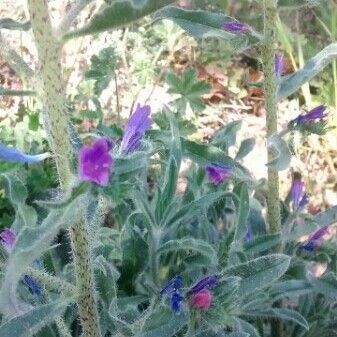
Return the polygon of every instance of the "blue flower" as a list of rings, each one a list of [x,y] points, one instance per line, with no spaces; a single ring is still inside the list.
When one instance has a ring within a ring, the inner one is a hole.
[[[176,313],[178,313],[181,309],[181,303],[184,299],[180,292],[181,287],[182,289],[183,282],[182,277],[181,275],[177,275],[172,279],[164,286],[160,292],[161,297],[165,294],[169,296],[170,298],[170,306],[172,311]]]
[[[209,180],[214,184],[217,185],[230,178],[231,176],[231,168],[226,166],[210,165],[208,166],[206,166],[206,171],[208,175]]]
[[[41,297],[42,293],[42,289],[39,283],[32,277],[28,275],[24,275],[23,279],[23,283],[27,286],[30,291],[39,298]]]
[[[293,205],[293,209],[295,210],[299,208],[304,208],[308,203],[309,202],[307,194],[304,191],[304,182],[303,182],[299,179],[294,179],[291,190],[291,194]]]
[[[207,289],[209,289],[215,286],[219,283],[220,276],[216,274],[212,274],[203,278],[199,281],[193,286],[189,289],[188,294],[194,294],[198,293],[202,290]]]
[[[249,242],[247,241],[251,241],[254,237],[251,225],[248,225],[246,234],[244,238],[244,241]]]
[[[310,252],[313,252],[320,244],[324,235],[328,233],[329,231],[329,227],[328,225],[319,229],[310,235],[308,240],[306,244],[301,246],[300,247],[300,248]]]
[[[130,118],[126,126],[121,145],[121,149],[123,153],[127,154],[136,150],[140,147],[141,141],[144,135],[146,130],[150,128],[152,121],[150,117],[151,111],[151,107],[147,105],[141,106],[138,104],[137,108]]]
[[[229,21],[225,23],[224,24],[223,26],[225,30],[230,32],[233,33],[247,33],[250,29],[250,28],[246,23],[242,23],[238,21]]]
[[[9,147],[2,144],[0,144],[0,160],[5,161],[11,161],[25,163],[31,164],[32,163],[36,163],[42,161],[51,155],[48,153],[44,153],[36,155],[28,155],[13,147]]]
[[[304,125],[304,124],[316,122],[317,120],[321,120],[327,116],[329,115],[326,113],[325,112],[326,108],[324,105],[320,105],[311,110],[305,114],[304,115],[302,114],[300,115],[291,122],[300,125]]]
[[[275,69],[275,73],[277,78],[280,78],[283,72],[283,54],[280,53],[276,53],[274,59]]]

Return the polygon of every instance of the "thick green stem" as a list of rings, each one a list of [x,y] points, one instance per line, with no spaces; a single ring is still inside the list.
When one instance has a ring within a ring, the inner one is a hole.
[[[267,138],[277,132],[277,101],[276,97],[277,91],[277,81],[275,71],[274,59],[275,53],[275,45],[276,27],[275,23],[277,19],[277,6],[275,0],[264,0],[265,20],[265,36],[266,40],[262,52],[262,56],[264,69],[265,83],[266,119]],[[270,233],[276,233],[280,231],[280,215],[279,192],[279,179],[278,172],[268,168],[268,194],[267,198],[268,218]],[[273,151],[269,148],[268,153],[268,161],[272,160],[274,155]]]
[[[66,112],[66,104],[60,57],[62,46],[55,36],[51,24],[48,7],[47,0],[28,0],[28,6],[31,22],[39,57],[40,65],[40,72],[42,88],[42,93],[41,97],[44,103],[44,122],[49,138],[49,142],[54,153],[61,187],[65,190],[69,189],[73,177],[71,168],[72,156],[73,156]],[[71,238],[76,277],[77,302],[79,314],[81,320],[83,333],[84,337],[101,337],[99,321],[96,302],[94,281],[88,235],[84,220],[83,219],[71,227]]]
[[[278,132],[277,131],[277,80],[275,72],[275,55],[276,33],[277,7],[277,0],[264,0],[264,27],[265,43],[263,47],[262,54],[265,80],[264,82],[265,88],[266,114],[266,120],[267,138]],[[271,234],[279,232],[281,227],[280,207],[279,198],[279,177],[278,172],[268,168],[268,185],[267,206],[269,230]],[[282,325],[279,319],[271,322],[271,335],[274,337],[282,337]],[[272,160],[274,156],[273,150],[268,149],[268,162]],[[278,252],[280,249],[280,245],[274,249]],[[280,302],[274,305],[279,306]]]

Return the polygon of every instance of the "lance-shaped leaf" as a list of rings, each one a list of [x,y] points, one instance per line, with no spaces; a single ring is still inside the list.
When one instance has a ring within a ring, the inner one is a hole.
[[[311,7],[312,7],[316,6],[320,4],[320,0],[295,0],[297,1],[291,0],[279,0],[278,3],[279,8],[283,8],[292,10],[296,8]]]
[[[267,163],[268,168],[278,171],[284,170],[288,168],[291,161],[291,157],[292,157],[290,150],[285,140],[278,134],[275,134],[270,137],[269,137],[267,141],[267,145],[268,149],[271,149],[275,154],[274,159]]]
[[[0,96],[32,96],[36,95],[36,92],[29,90],[15,90],[7,88],[0,87]]]
[[[127,0],[123,1],[117,0],[119,1],[113,1],[109,4],[103,5],[100,9],[85,26],[77,30],[69,32],[64,35],[64,39],[68,39],[90,34],[94,34],[113,29],[127,25],[164,7],[174,2],[174,0],[143,0],[135,5],[135,1]]]
[[[11,319],[0,326],[0,336],[7,337],[29,337],[33,336],[43,327],[55,320],[55,317],[61,315],[65,310],[69,302],[63,301],[57,301],[51,303],[40,305],[22,314]]]
[[[252,30],[247,32],[247,34],[234,34],[229,32],[224,29],[224,23],[237,20],[229,16],[219,13],[200,10],[187,10],[175,7],[168,7],[163,9],[156,14],[156,19],[170,19],[195,38],[216,38],[221,39],[229,43],[230,46],[235,49],[241,49],[247,47],[252,40],[258,41],[258,35]]]
[[[253,149],[256,143],[255,139],[253,138],[250,138],[243,140],[241,143],[238,151],[235,158],[236,160],[240,160],[247,156]]]
[[[332,43],[317,54],[306,63],[303,68],[294,73],[289,76],[286,76],[282,78],[278,92],[278,98],[279,100],[288,96],[295,92],[301,87],[324,69],[333,59],[337,57],[337,43]]]
[[[258,254],[270,249],[280,242],[281,240],[281,235],[279,234],[265,234],[267,235],[263,235],[255,237],[249,241],[244,244],[244,250],[247,254],[251,254],[253,255]]]
[[[287,270],[289,266],[290,262],[290,257],[282,254],[274,254],[265,256],[228,268],[223,271],[223,275],[228,276],[237,276],[241,278],[240,288],[239,289],[238,294],[243,297],[248,294],[265,287],[269,285],[281,277]]]

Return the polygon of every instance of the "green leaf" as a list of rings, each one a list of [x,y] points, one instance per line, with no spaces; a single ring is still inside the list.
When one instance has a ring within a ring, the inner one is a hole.
[[[278,5],[281,9],[283,8],[292,10],[296,8],[311,7],[317,6],[320,4],[320,0],[295,0],[297,1],[291,0],[280,0],[278,1]]]
[[[10,254],[5,272],[2,281],[0,292],[0,311],[5,314],[11,315],[17,311],[18,305],[15,291],[18,282],[21,276],[35,259],[41,256],[43,252],[47,250],[60,229],[65,229],[70,226],[76,221],[79,221],[82,214],[82,210],[87,200],[87,195],[81,195],[62,209],[53,209],[39,226],[31,227],[24,227],[19,233],[14,247]]]
[[[314,290],[318,293],[320,293],[336,301],[337,297],[337,279],[335,275],[331,272],[326,273],[326,274],[319,278],[312,275],[308,275],[308,278],[310,283],[313,287]]]
[[[176,335],[187,323],[187,318],[185,313],[180,313],[178,316],[171,312],[171,310],[167,308],[159,308],[149,315],[144,324],[141,331],[135,337],[170,337]]]
[[[237,134],[240,130],[242,126],[242,120],[237,120],[226,124],[226,125],[217,131],[215,133],[211,141],[211,144],[227,150],[231,146],[235,145],[236,141]]]
[[[101,50],[98,55],[93,55],[91,58],[91,66],[89,70],[85,74],[85,79],[91,79],[95,81],[94,90],[96,95],[100,95],[103,90],[107,88],[110,82],[115,75],[116,60],[116,56],[114,48],[110,47]]]
[[[217,265],[218,261],[216,252],[212,246],[206,242],[202,240],[191,238],[185,238],[177,240],[171,240],[163,244],[157,252],[161,254],[183,250],[195,252],[200,254],[204,256],[208,259],[210,265]]]
[[[175,103],[177,107],[178,112],[182,113],[186,111],[188,103],[193,111],[202,111],[205,107],[200,97],[204,94],[208,93],[211,87],[204,81],[199,81],[197,78],[197,72],[194,68],[190,68],[180,75],[178,76],[171,72],[167,74],[166,81],[170,87],[169,92],[171,93],[180,95],[181,97],[176,100]]]
[[[85,26],[77,30],[69,32],[64,35],[64,39],[68,39],[90,34],[94,34],[124,26],[136,21],[145,16],[149,15],[163,7],[171,4],[175,0],[144,0],[136,6],[133,1],[127,0],[125,1],[113,1],[109,4],[103,5],[100,9]]]
[[[6,88],[0,87],[0,96],[32,96],[36,95],[36,92],[28,90],[14,90]]]
[[[237,276],[241,278],[240,288],[239,289],[238,294],[242,296],[242,297],[255,291],[263,288],[269,285],[281,277],[287,270],[289,266],[290,262],[290,257],[282,254],[274,254],[257,258],[253,260],[228,268],[223,271],[223,276]]]
[[[39,305],[30,310],[11,319],[0,326],[0,336],[7,337],[30,337],[37,333],[40,329],[55,320],[55,317],[61,315],[65,310],[69,302],[60,301],[56,301],[51,303]]]
[[[288,309],[284,308],[269,308],[268,310],[264,311],[257,311],[251,314],[252,315],[257,317],[274,318],[278,318],[282,320],[288,320],[293,322],[301,326],[307,330],[309,330],[309,326],[308,323],[304,317],[299,313],[293,310]]]
[[[244,251],[248,254],[254,255],[259,254],[274,247],[276,244],[280,243],[281,239],[281,235],[279,234],[265,234],[267,235],[263,235],[255,237],[251,240],[245,243],[244,246]]]
[[[236,160],[240,160],[247,156],[253,149],[255,145],[256,142],[254,138],[250,138],[243,140],[241,143],[238,151],[235,158]]]
[[[236,20],[229,16],[219,13],[200,10],[187,10],[175,7],[168,7],[163,9],[156,14],[156,20],[168,19],[171,20],[195,38],[216,38],[227,42],[233,49],[241,49],[247,47],[250,41],[258,41],[256,33],[253,39],[251,34],[234,34],[226,31],[223,27],[224,23]]]
[[[288,76],[285,76],[281,81],[278,93],[278,99],[280,100],[294,93],[301,87],[324,69],[331,61],[337,57],[337,43],[332,43],[317,54],[306,63],[303,68]]]
[[[146,152],[142,151],[136,151],[138,152],[131,153],[126,156],[116,156],[114,159],[114,174],[117,175],[124,175],[126,174],[134,176],[135,172],[147,167],[148,158],[148,154]]]
[[[238,191],[239,203],[237,206],[238,209],[237,214],[238,214],[234,237],[234,242],[233,240],[234,245],[242,241],[244,238],[247,232],[247,221],[250,209],[249,208],[249,197],[248,188],[246,183],[241,183],[235,187]]]
[[[284,170],[288,168],[290,164],[292,156],[289,148],[287,144],[279,134],[275,134],[270,137],[269,137],[267,141],[267,145],[268,149],[273,151],[275,154],[274,159],[271,160],[267,165],[269,168],[278,171]]]
[[[273,284],[270,290],[270,293],[274,300],[287,297],[291,299],[303,295],[310,293],[314,290],[313,289],[309,282],[302,280],[285,280],[287,281],[283,281]]]
[[[242,319],[238,318],[237,317],[237,321],[240,327],[240,330],[242,330],[242,332],[246,333],[251,337],[260,337],[260,335],[253,325],[246,321]]]
[[[31,25],[29,21],[23,23],[19,22],[16,21],[10,18],[2,18],[4,19],[0,19],[0,29],[18,30],[23,31],[28,31],[31,27]]]
[[[182,138],[182,142],[185,155],[195,162],[203,166],[212,165],[212,164],[221,166],[222,165],[230,167],[232,170],[233,175],[243,180],[250,180],[251,176],[249,172],[241,165],[223,152],[223,151],[216,147],[211,145],[201,144],[196,143],[192,141]]]

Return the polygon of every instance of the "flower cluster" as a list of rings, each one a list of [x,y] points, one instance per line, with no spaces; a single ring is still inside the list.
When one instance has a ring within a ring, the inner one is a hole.
[[[108,185],[113,163],[113,159],[111,154],[112,146],[112,142],[106,138],[102,138],[97,140],[89,146],[82,147],[79,154],[79,174],[80,180],[94,182],[99,185],[104,186]],[[121,144],[121,150],[123,154],[128,154],[136,150],[140,147],[141,142],[146,130],[150,128],[151,124],[151,120],[150,116],[151,110],[150,106],[143,106],[138,105],[135,111],[128,121]]]
[[[218,284],[220,279],[220,275],[213,274],[203,278],[190,288],[186,293],[186,298],[188,298],[191,307],[195,309],[201,310],[205,310],[209,309],[211,305],[213,300],[213,296],[210,290]],[[166,284],[160,292],[161,296],[165,294],[169,296],[170,300],[170,306],[172,311],[176,313],[180,312],[181,308],[181,303],[184,299],[184,297],[181,293],[182,283],[182,277],[180,276],[176,276]]]

